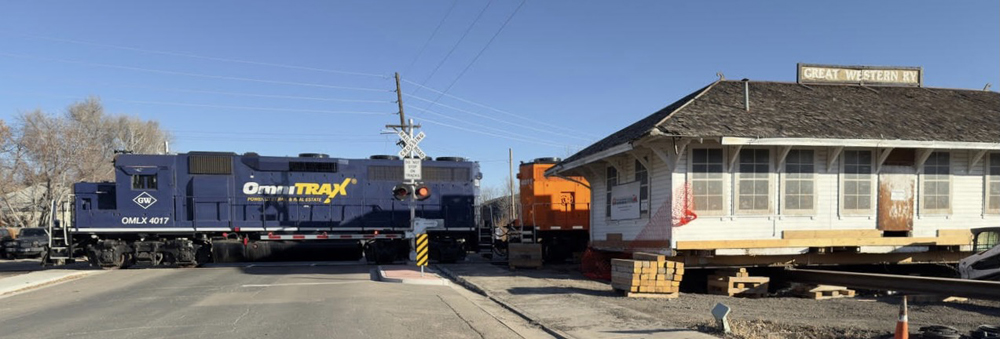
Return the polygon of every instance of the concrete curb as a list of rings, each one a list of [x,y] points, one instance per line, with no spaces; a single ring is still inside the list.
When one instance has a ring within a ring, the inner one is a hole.
[[[42,287],[59,284],[65,282],[85,277],[91,275],[106,272],[98,270],[69,271],[65,270],[43,270],[0,279],[0,298],[4,298],[37,289]]]
[[[415,285],[447,286],[449,285],[449,280],[443,278],[433,279],[417,279],[397,278],[393,278],[387,277],[381,265],[377,267],[378,277],[379,281],[394,283],[410,284]]]
[[[532,324],[537,326],[547,333],[557,338],[564,339],[575,339],[571,335],[551,327],[540,321],[531,317],[529,314],[515,306],[493,296],[477,285],[455,274],[446,268],[435,264],[435,268],[444,275],[456,283],[478,294],[482,295],[519,316]]]

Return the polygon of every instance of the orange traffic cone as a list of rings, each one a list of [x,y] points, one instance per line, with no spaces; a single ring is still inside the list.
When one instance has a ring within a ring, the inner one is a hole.
[[[908,327],[907,304],[907,298],[904,294],[900,307],[899,312],[899,318],[897,322],[895,330],[894,339],[908,339]]]

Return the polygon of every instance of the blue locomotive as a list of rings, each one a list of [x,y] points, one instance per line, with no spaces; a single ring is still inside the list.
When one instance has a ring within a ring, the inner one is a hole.
[[[324,154],[307,153],[294,157],[261,156],[255,153],[190,152],[185,154],[155,155],[121,154],[114,160],[115,182],[82,182],[74,185],[73,219],[64,232],[69,246],[83,249],[92,265],[104,267],[125,267],[135,264],[191,266],[213,261],[256,260],[276,257],[295,248],[306,248],[315,253],[324,253],[332,249],[363,255],[370,261],[384,262],[404,259],[409,252],[413,221],[418,222],[431,238],[432,258],[448,262],[463,257],[466,251],[477,247],[478,235],[476,202],[481,174],[477,163],[454,157],[422,161],[421,200],[395,197],[403,180],[403,161],[393,156],[374,156],[369,159],[331,158]],[[415,219],[411,219],[411,204],[415,207]]]

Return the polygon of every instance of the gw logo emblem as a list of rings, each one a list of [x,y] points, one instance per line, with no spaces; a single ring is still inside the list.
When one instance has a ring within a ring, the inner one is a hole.
[[[148,207],[152,206],[157,200],[147,192],[143,192],[136,196],[133,200],[135,203],[144,209],[148,209]]]

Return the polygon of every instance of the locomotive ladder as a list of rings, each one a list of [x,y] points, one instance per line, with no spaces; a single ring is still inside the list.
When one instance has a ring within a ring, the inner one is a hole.
[[[49,240],[47,250],[42,259],[42,264],[47,266],[58,265],[63,265],[73,262],[73,246],[68,223],[57,219],[58,209],[60,200],[53,200],[51,206],[51,216],[47,228],[49,235]]]

